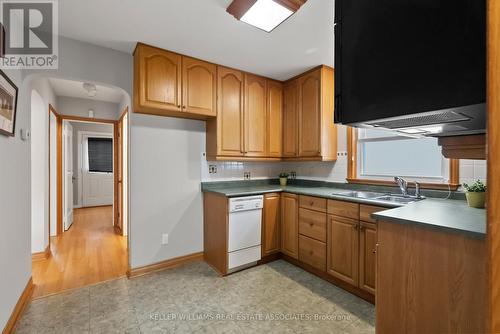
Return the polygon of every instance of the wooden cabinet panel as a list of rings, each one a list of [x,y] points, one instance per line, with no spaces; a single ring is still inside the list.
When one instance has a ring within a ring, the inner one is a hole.
[[[222,67],[218,67],[218,108],[217,125],[217,154],[224,156],[243,156],[244,152],[244,86],[243,73],[239,71]],[[207,132],[209,130],[207,124]]]
[[[331,275],[353,285],[358,286],[358,256],[359,248],[358,221],[352,219],[334,216],[328,216],[327,247],[327,272]]]
[[[293,80],[284,85],[283,124],[283,151],[282,153],[284,157],[294,157],[298,156],[298,80]]]
[[[326,242],[326,224],[327,218],[326,213],[319,212],[306,209],[302,208],[299,208],[299,233],[320,241]]]
[[[379,246],[377,250],[376,333],[487,333],[486,321],[488,312],[487,301],[489,293],[488,286],[488,269],[487,240],[475,238],[463,233],[457,233],[409,224],[401,224],[379,221],[377,228]]]
[[[183,88],[182,111],[194,114],[199,114],[209,116],[216,116],[216,65],[192,58],[187,57],[183,57],[182,61],[183,79]]]
[[[262,223],[263,223],[262,230],[262,256],[264,256],[279,252],[280,250],[280,219],[281,215],[280,208],[280,195],[274,193],[272,194],[266,194],[264,197],[263,216]]]
[[[326,212],[327,210],[327,200],[324,198],[315,197],[311,196],[301,195],[299,197],[299,205],[300,207],[322,212]]]
[[[387,210],[387,208],[380,207],[376,206],[361,204],[360,207],[360,220],[365,222],[376,223],[376,220],[371,217],[371,214],[377,212],[385,210]]]
[[[320,70],[316,70],[305,75],[299,78],[299,156],[304,157],[317,156],[321,155],[321,98],[321,74]]]
[[[283,85],[279,82],[268,80],[267,83],[267,146],[268,156],[273,157],[281,157],[282,151],[282,125],[283,103]]]
[[[328,200],[327,206],[328,206],[327,210],[328,214],[331,214],[342,217],[345,217],[357,220],[359,219],[359,204],[355,203],[336,200]]]
[[[289,256],[298,259],[298,199],[297,195],[285,193],[283,193],[281,197],[281,251],[285,254]]]
[[[182,56],[167,51],[142,45],[135,56],[136,66],[136,96],[138,92],[139,104],[136,109],[147,108],[155,108],[162,110],[181,111],[181,81],[182,71],[181,62]]]
[[[250,74],[245,74],[245,155],[255,157],[266,156],[267,152],[266,132],[267,128],[266,95],[266,79],[261,77]]]
[[[303,235],[299,235],[299,260],[312,266],[322,271],[326,271],[326,247],[325,243],[316,240]]]
[[[360,225],[360,231],[359,235],[360,241],[359,270],[359,287],[364,290],[373,294],[375,294],[375,290],[376,282],[375,278],[376,272],[376,247],[377,241],[376,228],[376,224],[361,222]]]

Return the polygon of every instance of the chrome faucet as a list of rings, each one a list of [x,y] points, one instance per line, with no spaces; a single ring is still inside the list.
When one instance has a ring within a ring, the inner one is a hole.
[[[394,179],[398,185],[401,191],[403,196],[406,197],[408,196],[408,184],[406,180],[401,177],[394,177]]]

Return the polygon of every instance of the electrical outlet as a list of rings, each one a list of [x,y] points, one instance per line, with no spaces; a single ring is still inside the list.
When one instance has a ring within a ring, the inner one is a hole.
[[[244,172],[244,180],[250,180],[251,176],[250,172]]]
[[[215,165],[209,165],[209,172],[210,174],[214,174],[217,173],[217,166]]]
[[[162,235],[162,245],[164,245],[168,244],[168,235],[169,234],[165,233],[163,234]]]
[[[295,171],[291,171],[290,174],[290,178],[292,179],[296,179],[296,172]]]

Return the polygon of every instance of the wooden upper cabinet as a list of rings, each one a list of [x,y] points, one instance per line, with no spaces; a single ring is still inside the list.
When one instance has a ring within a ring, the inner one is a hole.
[[[283,104],[283,87],[282,83],[276,81],[268,80],[267,83],[267,148],[268,156],[273,157],[281,157],[282,153],[282,138]]]
[[[337,159],[337,131],[334,121],[333,96],[334,85],[333,78],[333,69],[326,66],[321,66],[288,81],[284,85],[283,140],[283,158],[295,159],[333,161]]]
[[[250,74],[245,74],[245,155],[252,157],[265,157],[267,154],[267,140],[266,136],[267,128],[267,105],[266,98],[267,88],[267,81],[265,78]]]
[[[329,215],[328,219],[327,238],[327,273],[354,286],[358,285],[358,269],[359,260],[358,256],[359,248],[359,237],[358,233],[359,221],[353,219]]]
[[[216,116],[216,105],[217,93],[216,86],[217,84],[216,65],[192,58],[188,57],[182,57],[182,75],[183,81],[182,85],[183,89],[182,106],[182,110],[189,113],[210,116]]]
[[[281,215],[280,208],[280,194],[276,193],[266,194],[265,193],[264,198],[262,226],[262,256],[270,255],[271,254],[280,252],[280,219]]]
[[[239,157],[244,155],[244,82],[243,73],[239,71],[219,66],[217,70],[217,89],[218,93],[217,106],[217,119],[208,120],[206,125],[207,137],[207,156],[213,159],[217,156]]]
[[[138,46],[134,55],[135,71],[135,94],[134,98],[135,104],[135,111],[140,112],[143,110],[156,110],[159,115],[166,111],[181,111],[181,102],[182,96],[181,92],[182,76],[182,56],[174,53],[140,44]]]
[[[283,100],[284,98],[283,109],[283,148],[282,155],[285,157],[298,157],[298,80],[293,80],[284,84]]]
[[[294,194],[283,193],[281,197],[281,252],[293,258],[298,259],[298,196]]]
[[[299,156],[304,157],[312,157],[321,155],[321,73],[319,69],[300,77],[299,82]]]
[[[184,118],[207,119],[216,116],[216,110],[217,88],[216,65],[143,44],[139,43],[134,52],[134,112]]]

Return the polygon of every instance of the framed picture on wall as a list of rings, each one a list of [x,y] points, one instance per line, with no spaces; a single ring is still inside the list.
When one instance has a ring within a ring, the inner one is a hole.
[[[18,89],[16,85],[8,78],[4,72],[0,70],[0,134],[8,136],[15,136],[15,127],[17,104],[18,93]]]

